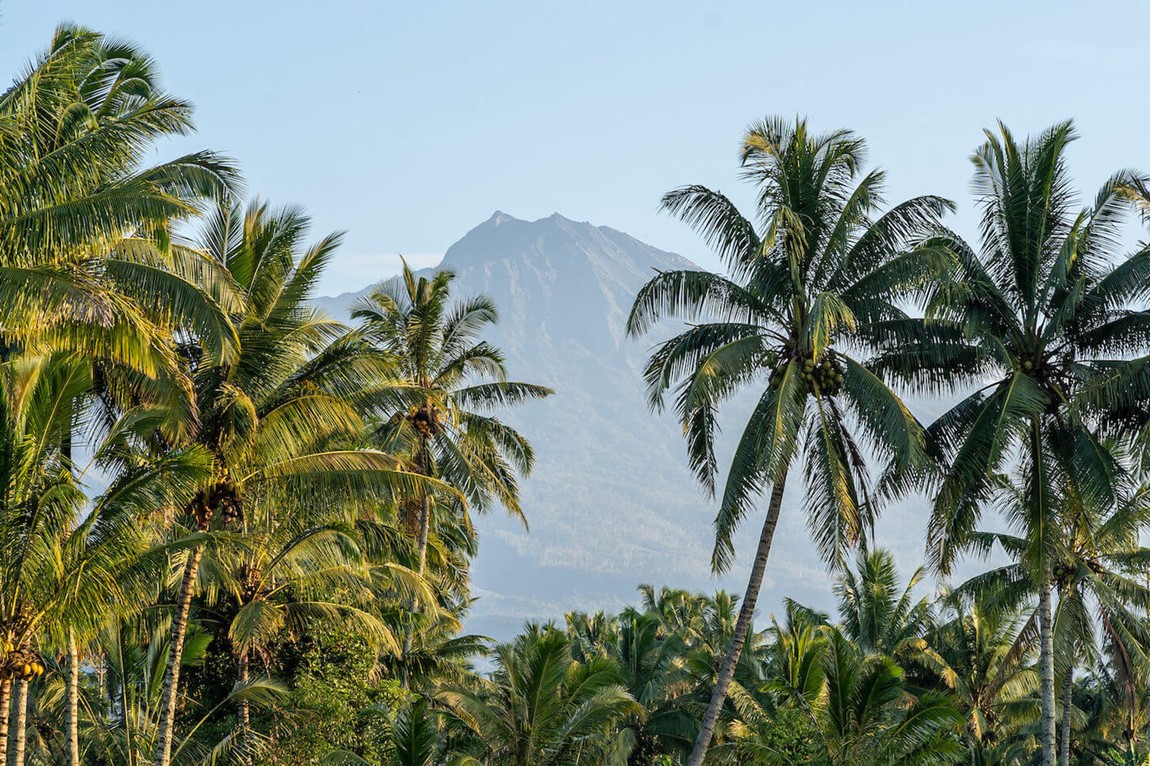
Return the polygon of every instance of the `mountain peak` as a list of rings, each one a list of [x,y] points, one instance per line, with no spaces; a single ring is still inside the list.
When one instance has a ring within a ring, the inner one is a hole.
[[[497,210],[484,222],[474,228],[447,250],[440,266],[459,274],[464,270],[499,261],[513,261],[527,265],[532,272],[546,272],[548,281],[558,278],[561,273],[578,280],[595,273],[600,276],[621,269],[633,276],[624,278],[618,272],[613,276],[635,290],[656,270],[694,267],[690,262],[675,254],[661,251],[610,227],[595,225],[588,221],[574,221],[557,212],[532,221],[520,219]],[[641,279],[637,285],[631,285],[632,278]]]
[[[497,226],[510,222],[525,224],[561,223],[574,224],[580,223],[567,218],[558,212],[554,212],[549,216],[532,221],[517,218],[500,210],[496,210],[485,222],[486,225]],[[590,225],[587,221],[581,223]]]
[[[500,210],[496,210],[486,222],[494,226],[498,226],[509,221],[519,221],[519,220],[507,214]]]

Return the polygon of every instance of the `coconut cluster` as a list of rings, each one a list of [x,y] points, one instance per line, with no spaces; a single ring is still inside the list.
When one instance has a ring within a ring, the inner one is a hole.
[[[844,380],[845,366],[839,356],[832,351],[827,351],[817,360],[812,354],[801,354],[802,382],[806,391],[818,395],[824,394],[830,396],[836,395],[840,390]],[[794,357],[789,357],[781,363],[771,375],[770,382],[772,389],[777,389],[781,383],[784,370]]]
[[[442,429],[442,425],[437,408],[428,400],[419,406],[413,406],[409,409],[408,419],[423,438],[434,438]]]
[[[1070,585],[1078,571],[1077,564],[1065,562],[1053,565],[1051,574],[1052,582],[1057,586],[1063,588]],[[1090,557],[1085,559],[1081,562],[1094,574],[1100,574],[1106,570],[1100,560],[1096,557]]]
[[[5,655],[2,666],[0,666],[0,676],[20,680],[30,680],[41,675],[45,672],[45,666],[37,654],[27,649],[17,649],[11,641],[6,641],[4,645]]]
[[[243,519],[242,506],[237,485],[230,477],[226,477],[211,486],[199,492],[192,502],[191,511],[201,529],[205,529],[218,509],[226,523],[235,523]]]

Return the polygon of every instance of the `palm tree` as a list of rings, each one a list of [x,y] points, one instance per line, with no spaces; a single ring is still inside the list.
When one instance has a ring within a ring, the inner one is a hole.
[[[418,280],[405,262],[401,277],[380,284],[353,308],[352,317],[359,322],[359,331],[382,352],[394,359],[399,372],[392,390],[394,404],[377,425],[371,442],[387,453],[406,456],[413,471],[439,479],[460,492],[481,513],[496,503],[526,524],[519,498],[518,477],[531,473],[535,454],[527,438],[492,414],[497,409],[552,395],[550,388],[508,380],[502,352],[480,337],[499,317],[491,299],[482,295],[451,304],[450,287],[455,275],[444,270]],[[467,508],[450,497],[439,497],[426,489],[403,500],[401,520],[416,541],[417,573],[425,576],[433,529],[446,539],[449,530],[470,530]],[[413,623],[404,642],[403,651],[411,651],[418,625]],[[420,611],[417,598],[410,603],[413,615]],[[474,547],[473,541],[463,540],[468,550]]]
[[[643,716],[628,716],[622,727],[630,731],[634,742],[628,761],[629,766],[645,766],[658,763],[660,758],[673,754],[686,754],[694,737],[694,722],[690,715],[677,704],[677,694],[687,676],[683,673],[688,645],[683,635],[665,630],[660,614],[627,608],[615,619],[606,619],[601,613],[593,616],[577,613],[567,615],[568,631],[576,658],[582,660],[597,655],[609,657],[618,665],[624,687],[644,709]]]
[[[885,174],[877,170],[860,177],[865,143],[847,130],[819,136],[809,133],[805,122],[770,119],[751,126],[743,140],[743,175],[756,185],[758,230],[724,195],[701,186],[682,187],[663,196],[662,207],[695,227],[722,257],[730,277],[697,270],[659,273],[637,294],[627,331],[638,336],[668,315],[708,319],[657,347],[645,370],[652,407],[662,409],[668,390],[675,389],[674,407],[683,425],[691,464],[703,485],[713,491],[717,467],[713,448],[718,404],[761,376],[770,377],[736,447],[715,523],[714,570],[723,572],[732,561],[734,532],[760,493],[770,487],[770,500],[736,630],[721,665],[689,766],[701,765],[752,617],[791,467],[800,459],[805,466],[806,512],[821,554],[832,563],[865,534],[874,513],[867,470],[855,430],[888,461],[895,477],[919,465],[923,451],[922,429],[896,394],[860,359],[846,350],[899,344],[905,315],[898,302],[942,269],[948,256],[942,249],[916,247],[917,241],[951,205],[938,197],[916,197],[878,215]]]
[[[1144,616],[1150,607],[1150,589],[1140,580],[1146,573],[1150,550],[1141,546],[1139,536],[1150,516],[1150,488],[1130,486],[1129,480],[1118,481],[1118,505],[1108,509],[1090,508],[1080,496],[1058,494],[1059,517],[1066,526],[1064,541],[1054,553],[1051,568],[1052,584],[1059,597],[1052,628],[1056,665],[1062,668],[1059,763],[1064,766],[1070,763],[1071,751],[1074,676],[1079,658],[1090,661],[1105,653],[1129,679],[1150,670],[1145,658],[1150,651],[1150,630],[1146,629]],[[960,589],[994,605],[998,609],[1015,610],[1033,603],[1033,583],[1026,570],[1027,539],[1004,533],[980,533],[972,537],[971,544],[980,553],[987,556],[996,544],[1015,561],[975,577]],[[1004,507],[1025,502],[1024,488],[1014,486]]]
[[[67,534],[78,518],[83,499],[60,455],[63,434],[71,431],[70,408],[60,404],[82,396],[89,384],[82,364],[62,358],[47,361],[18,358],[0,363],[0,544],[4,569],[0,581],[0,635],[3,641],[3,663],[0,667],[0,762],[7,763],[9,720],[14,686],[21,700],[28,681],[42,663],[35,644],[43,618],[29,592],[33,583],[43,583],[45,573],[51,573],[57,541]],[[23,724],[17,721],[17,737]]]
[[[1150,716],[1144,671],[1137,670],[1127,657],[1117,651],[1101,662],[1089,676],[1083,680],[1076,691],[1074,705],[1084,712],[1085,724],[1078,736],[1077,757],[1074,763],[1080,766],[1137,766],[1146,762],[1147,749],[1144,743],[1140,745],[1139,731],[1145,731],[1150,722]]]
[[[957,275],[933,294],[926,320],[908,320],[907,338],[875,365],[879,372],[936,390],[976,388],[931,426],[932,443],[944,468],[927,537],[934,564],[945,572],[976,529],[982,508],[996,495],[1000,474],[1011,470],[1025,494],[1012,519],[1026,545],[1025,567],[1039,597],[1043,766],[1053,766],[1055,758],[1055,691],[1051,593],[1054,552],[1061,543],[1053,492],[1060,481],[1097,506],[1114,502],[1115,459],[1101,441],[1097,421],[1086,416],[1099,406],[1120,406],[1124,400],[1095,386],[1091,402],[1082,398],[1093,378],[1109,378],[1121,365],[1110,355],[1135,351],[1143,345],[1144,334],[1131,333],[1131,323],[1139,320],[1130,305],[1144,289],[1143,274],[1150,255],[1142,252],[1125,262],[1116,257],[1117,230],[1133,178],[1126,174],[1115,175],[1101,189],[1091,206],[1077,211],[1065,162],[1065,147],[1076,136],[1068,121],[1020,144],[1004,126],[974,153],[975,183],[982,212],[980,253],[951,234],[938,239],[956,255]]]
[[[884,766],[890,764],[953,764],[962,751],[953,730],[962,720],[962,714],[947,695],[935,691],[912,697],[906,686],[902,669],[889,657],[863,654],[840,630],[824,627],[826,642],[823,658],[825,693],[816,695],[796,694],[793,701],[811,717],[820,742],[813,763],[828,766]],[[757,726],[770,726],[770,720],[758,709],[751,707],[746,710],[750,732],[736,746],[740,752],[758,764],[790,764],[790,756],[760,742],[755,732]]]
[[[1034,615],[960,590],[945,593],[941,599],[941,618],[929,633],[928,643],[937,650],[944,663],[942,679],[968,717],[963,736],[972,765],[996,763],[991,754],[1010,745],[1013,732],[1036,711],[1031,695],[1038,688],[1038,679],[1028,659],[1037,640]]]
[[[512,643],[499,646],[494,654],[495,669],[490,680],[477,690],[465,688],[446,691],[440,695],[479,741],[482,762],[504,766],[565,766],[595,761],[614,746],[609,727],[629,715],[641,714],[642,709],[621,685],[617,666],[605,656],[590,657],[584,662],[574,662],[568,637],[557,629],[535,627]]]
[[[168,655],[167,626],[148,615],[115,622],[98,637],[95,647],[104,658],[105,688],[85,705],[87,749],[93,763],[141,766],[149,762],[153,755],[158,734],[166,659]],[[224,712],[244,704],[267,708],[282,700],[285,688],[269,680],[255,678],[245,685],[238,685],[196,719],[189,722],[173,741],[172,762],[184,766],[250,758],[259,751],[250,739],[246,742],[232,734],[223,734],[213,725]],[[193,625],[188,632],[182,661],[186,668],[201,666],[209,659],[208,649],[213,636]]]
[[[676,685],[679,691],[672,708],[685,714],[690,718],[689,749],[697,738],[698,724],[712,699],[715,669],[730,645],[740,612],[738,597],[721,590],[710,597],[665,590],[660,596],[656,611],[668,633],[679,637],[685,644],[680,680]],[[727,688],[730,698],[746,699],[766,682],[769,659],[767,652],[768,631],[755,631],[752,624]],[[721,738],[738,719],[738,711],[726,706],[720,710],[716,734]]]
[[[396,562],[370,565],[356,537],[353,519],[328,497],[318,505],[298,502],[290,493],[275,493],[248,503],[234,533],[242,537],[241,546],[219,548],[219,555],[201,564],[228,600],[227,637],[237,660],[238,686],[249,684],[253,658],[269,659],[272,646],[322,624],[361,637],[392,654],[400,654],[400,644],[389,623],[379,617],[371,607],[385,576],[389,592],[405,594],[419,593],[427,601],[431,591],[417,574]],[[241,733],[247,734],[250,724],[249,705],[241,698],[239,722]]]
[[[869,552],[860,552],[857,562],[857,574],[849,569],[843,571],[833,588],[838,600],[838,612],[843,633],[866,654],[886,655],[903,664],[916,661],[937,662],[938,656],[923,639],[931,625],[930,602],[924,597],[914,601],[913,590],[926,573],[922,567],[916,569],[900,593],[897,569],[892,555],[887,550],[877,549]]]
[[[396,458],[375,450],[343,448],[361,438],[365,427],[359,412],[374,385],[390,376],[391,366],[375,352],[341,334],[341,327],[307,304],[315,284],[340,239],[332,235],[305,249],[307,218],[297,209],[274,211],[256,202],[243,213],[237,204],[222,199],[205,224],[204,249],[227,269],[242,296],[244,312],[232,318],[239,338],[239,352],[232,362],[213,364],[194,342],[182,349],[190,363],[200,418],[190,438],[213,456],[212,476],[179,515],[193,545],[184,557],[175,605],[155,753],[155,766],[169,766],[183,644],[204,550],[216,530],[227,530],[242,522],[247,506],[257,507],[261,497],[273,492],[289,492],[300,498],[337,500],[352,495],[363,499],[391,497],[397,488],[412,493],[429,481],[402,470]]]
[[[63,353],[35,359],[19,353],[0,364],[0,535],[4,563],[0,569],[0,621],[4,655],[0,676],[0,701],[17,685],[17,718],[23,718],[29,680],[43,673],[47,663],[41,653],[53,647],[70,646],[75,634],[97,630],[112,604],[138,604],[147,591],[162,551],[155,550],[144,513],[190,498],[195,481],[205,473],[206,460],[193,452],[175,452],[156,465],[123,465],[118,477],[82,518],[87,503],[64,446],[71,434],[76,403],[88,395],[92,382],[88,362]],[[67,684],[69,731],[67,746],[72,763],[79,759],[76,737],[76,662],[71,660]],[[97,453],[97,460],[109,465],[119,451],[124,432],[115,430]],[[17,763],[23,759],[24,732],[18,721],[15,737]],[[6,705],[0,712],[0,754],[6,746]],[[135,421],[141,414],[134,412],[125,419]]]
[[[234,352],[235,336],[226,316],[232,302],[226,279],[199,254],[171,243],[172,226],[194,215],[205,195],[237,186],[237,174],[229,162],[210,152],[198,152],[152,166],[146,161],[158,139],[191,132],[191,105],[160,90],[154,61],[134,46],[67,23],[56,30],[49,48],[0,98],[0,301],[6,308],[0,323],[0,357],[17,348],[66,350],[102,361],[113,380],[126,378],[155,395],[165,393],[170,404],[188,400],[188,387],[169,341],[173,325],[195,330],[209,352],[220,358]]]
[[[451,303],[450,287],[455,275],[441,270],[432,277],[417,278],[404,262],[402,277],[379,284],[351,310],[362,334],[395,361],[399,372],[392,390],[398,410],[378,425],[374,438],[378,446],[390,453],[407,455],[419,474],[438,478],[462,492],[473,507],[483,512],[497,502],[509,513],[523,520],[517,477],[529,475],[535,455],[527,439],[489,413],[497,409],[552,395],[550,388],[508,380],[502,352],[480,336],[499,319],[495,305],[484,295]],[[431,492],[422,492],[406,510],[406,520],[418,541],[418,573],[424,573],[435,508]]]

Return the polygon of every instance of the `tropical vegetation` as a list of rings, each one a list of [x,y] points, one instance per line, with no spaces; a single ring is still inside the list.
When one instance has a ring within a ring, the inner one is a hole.
[[[551,388],[518,380],[492,335],[500,310],[489,297],[462,295],[450,271],[409,269],[371,288],[342,323],[316,307],[317,283],[341,246],[339,233],[311,239],[307,213],[249,197],[233,160],[207,150],[156,163],[158,141],[193,132],[192,105],[162,90],[155,61],[133,44],[66,24],[0,97],[0,766],[292,765],[737,766],[758,764],[1135,766],[1150,763],[1150,467],[1150,246],[1127,246],[1126,228],[1150,214],[1150,182],[1136,171],[1119,171],[1083,204],[1066,169],[1071,122],[1021,140],[999,124],[972,155],[980,223],[975,244],[944,225],[954,202],[930,195],[886,205],[882,170],[866,170],[866,142],[846,129],[819,135],[802,119],[765,118],[745,131],[739,165],[754,195],[750,215],[707,186],[682,186],[661,202],[714,247],[726,270],[658,272],[635,297],[626,332],[659,335],[643,378],[652,410],[672,409],[700,487],[717,496],[711,564],[720,575],[736,564],[739,527],[757,513],[762,527],[742,596],[642,585],[633,605],[530,623],[503,642],[467,633],[478,513],[505,512],[526,524],[532,515],[520,489],[536,462],[531,439],[507,419],[515,407],[552,396]],[[834,614],[788,598],[771,615],[757,606],[782,514],[801,513],[833,580]],[[880,512],[896,499],[921,509],[927,565],[904,574],[875,531]],[[754,400],[730,456],[716,437],[727,403],[748,393]],[[911,395],[949,396],[953,404],[925,423],[905,403]],[[977,574],[955,580],[960,559]]]

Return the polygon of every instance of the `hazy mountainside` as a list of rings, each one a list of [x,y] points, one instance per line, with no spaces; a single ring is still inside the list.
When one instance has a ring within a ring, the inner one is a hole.
[[[655,415],[647,407],[641,369],[655,338],[629,339],[623,329],[635,293],[658,270],[696,267],[685,258],[652,247],[616,230],[568,220],[558,215],[528,223],[498,212],[449,248],[440,267],[457,273],[456,294],[488,293],[499,307],[501,320],[490,340],[504,349],[512,378],[552,386],[557,396],[522,408],[506,419],[530,437],[539,455],[536,470],[523,486],[523,505],[529,519],[530,533],[511,520],[493,515],[480,521],[481,546],[474,572],[476,603],[469,629],[505,638],[526,620],[556,617],[569,609],[617,609],[621,601],[634,601],[639,582],[709,591],[724,585],[741,593],[762,516],[747,518],[740,540],[738,565],[729,577],[717,582],[709,572],[714,506],[695,485],[686,464],[680,429],[671,414]],[[795,476],[776,540],[760,612],[776,610],[783,594],[828,606],[828,576],[812,551],[799,510],[800,480]],[[922,514],[903,510],[882,526],[896,530],[879,538],[910,564],[919,558]],[[748,398],[725,410],[726,440],[732,443],[752,400]],[[316,301],[343,319],[350,305],[362,292]],[[721,463],[730,454],[730,444],[719,452]]]

